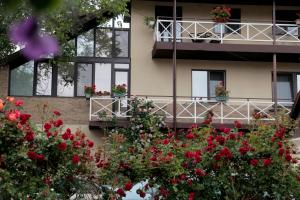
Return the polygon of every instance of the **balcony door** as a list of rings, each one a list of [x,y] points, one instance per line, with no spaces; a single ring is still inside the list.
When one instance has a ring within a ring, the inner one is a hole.
[[[158,25],[158,30],[160,34],[160,36],[158,39],[157,37],[158,41],[162,41],[167,42],[172,41],[171,39],[172,35],[173,11],[173,7],[171,6],[156,6],[155,9],[155,18],[158,19],[164,20],[168,20],[169,21],[162,22],[159,24]],[[176,36],[179,37],[181,36],[181,27],[179,22],[177,22],[176,31]],[[177,19],[180,20],[181,20],[182,16],[182,7],[177,7]]]

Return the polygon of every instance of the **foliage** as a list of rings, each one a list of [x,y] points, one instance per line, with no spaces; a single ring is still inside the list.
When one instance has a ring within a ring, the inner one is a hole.
[[[164,138],[147,139],[151,133],[146,132],[138,137],[140,141],[132,144],[132,139],[120,131],[113,133],[106,152],[100,152],[98,159],[98,167],[102,169],[99,174],[102,184],[109,184],[113,188],[107,195],[108,199],[120,199],[125,196],[125,191],[129,191],[135,183],[141,182],[146,183],[137,192],[142,198],[152,187],[154,192],[153,199],[214,199],[227,200],[299,199],[300,195],[300,184],[299,167],[295,165],[298,161],[293,155],[294,150],[290,140],[294,126],[290,119],[283,117],[279,118],[279,127],[272,123],[268,124],[256,120],[255,129],[244,132],[239,129],[243,126],[237,120],[233,129],[222,127],[218,129],[212,127],[211,122],[212,113],[209,113],[201,128],[194,125],[180,138],[175,138],[173,133],[161,134]]]
[[[227,22],[231,16],[231,8],[224,6],[218,6],[213,9],[212,10],[210,13],[213,17],[213,20],[216,22],[221,22],[219,23],[226,22]]]
[[[57,110],[50,114],[46,111],[43,116],[49,118],[43,125],[42,130],[36,127],[30,120],[31,115],[23,112],[22,107],[23,102],[9,97],[6,101],[0,100],[0,195],[0,199],[67,199],[76,191],[81,187],[81,182],[93,176],[93,157],[91,152],[94,142],[86,138],[85,134],[79,131],[72,133],[70,129],[63,130],[63,121],[59,118],[60,114]],[[43,110],[47,111],[47,106],[44,106]]]
[[[94,85],[90,86],[84,86],[84,93],[86,94],[90,94],[91,95],[95,94],[96,88],[96,86]]]
[[[223,96],[227,97],[229,93],[229,91],[227,91],[225,87],[223,82],[221,80],[216,87],[215,90],[215,94],[218,98],[218,96]]]

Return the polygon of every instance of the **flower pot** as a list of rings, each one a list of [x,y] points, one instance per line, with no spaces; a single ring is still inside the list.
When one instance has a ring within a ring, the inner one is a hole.
[[[297,25],[300,25],[300,19],[296,19],[295,22]]]
[[[92,94],[88,93],[85,93],[85,97],[87,101],[88,100],[91,98]]]
[[[125,93],[114,93],[114,97],[119,97],[120,98],[125,96],[127,94]]]
[[[228,96],[217,96],[215,97],[216,101],[221,102],[226,102],[228,100]]]

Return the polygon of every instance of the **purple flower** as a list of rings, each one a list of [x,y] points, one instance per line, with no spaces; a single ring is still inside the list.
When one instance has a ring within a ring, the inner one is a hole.
[[[39,29],[37,21],[34,17],[31,17],[23,21],[13,24],[10,28],[10,39],[13,43],[18,44],[24,45],[26,46],[22,50],[23,55],[27,57],[29,59],[38,59],[42,56],[45,56],[51,54],[57,55],[59,50],[59,48],[57,40],[49,35],[44,33],[42,34]]]

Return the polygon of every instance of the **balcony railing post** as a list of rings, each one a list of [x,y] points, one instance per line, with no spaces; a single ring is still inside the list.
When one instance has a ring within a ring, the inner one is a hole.
[[[90,98],[90,102],[89,111],[89,121],[93,120],[92,119],[92,115],[91,117],[92,113],[92,98]]]
[[[250,103],[248,97],[247,99],[247,121],[249,125],[250,123]]]
[[[246,24],[247,30],[247,40],[250,40],[250,36],[248,35],[250,35],[249,30],[249,23]]]
[[[221,108],[221,123],[223,124],[224,123],[223,114],[223,102],[220,102]]]
[[[221,43],[223,43],[223,28],[225,28],[224,24],[222,22],[220,25],[221,28],[220,33]]]
[[[118,97],[118,110],[117,115],[120,116],[121,116],[121,99],[122,98]]]
[[[194,123],[198,122],[197,121],[197,110],[196,99],[193,99],[194,107]]]

